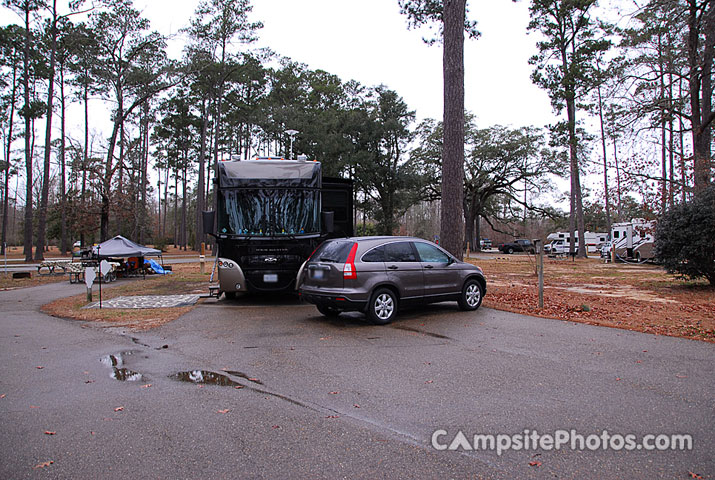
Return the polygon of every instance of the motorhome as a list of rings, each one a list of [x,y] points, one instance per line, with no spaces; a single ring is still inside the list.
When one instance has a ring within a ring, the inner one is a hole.
[[[214,182],[217,218],[213,212],[204,212],[204,230],[215,237],[217,245],[218,286],[210,288],[219,296],[223,293],[229,299],[242,292],[292,292],[299,268],[321,242],[327,238],[353,235],[352,181],[347,179],[323,177],[320,162],[304,160],[287,160],[271,158],[260,158],[253,160],[219,162]]]
[[[654,234],[656,223],[654,220],[646,220],[642,218],[634,218],[629,222],[613,223],[611,229],[611,235],[612,247],[615,251],[616,258],[623,261],[631,261],[642,262],[654,258]]]

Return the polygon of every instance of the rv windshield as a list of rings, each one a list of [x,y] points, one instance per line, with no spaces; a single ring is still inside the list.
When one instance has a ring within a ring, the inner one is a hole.
[[[219,206],[218,227],[219,233],[256,236],[273,236],[320,233],[319,216],[320,207],[319,196],[319,191],[278,188],[273,189],[264,188],[262,189],[230,189],[221,191],[219,198]]]

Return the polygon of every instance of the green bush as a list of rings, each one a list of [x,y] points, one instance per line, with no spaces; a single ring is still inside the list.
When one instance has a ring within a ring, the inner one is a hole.
[[[692,279],[704,277],[709,281],[711,285],[715,287],[715,185],[711,185],[689,202],[672,207],[659,220],[656,230],[655,249],[655,256],[664,266],[668,272]]]

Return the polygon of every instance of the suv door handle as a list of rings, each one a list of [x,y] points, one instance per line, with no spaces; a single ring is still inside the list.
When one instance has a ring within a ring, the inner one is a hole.
[[[399,267],[396,265],[391,265],[387,267],[388,269],[393,270],[397,270]]]
[[[432,265],[425,265],[424,268],[427,269],[432,269],[435,267]]]

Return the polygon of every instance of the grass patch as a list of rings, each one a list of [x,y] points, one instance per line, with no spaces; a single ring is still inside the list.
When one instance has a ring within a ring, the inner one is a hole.
[[[91,322],[100,322],[112,327],[123,327],[135,330],[145,330],[157,327],[174,320],[192,310],[194,306],[153,309],[128,309],[100,308],[84,309],[87,304],[86,293],[57,300],[43,306],[42,311],[53,316]],[[173,266],[174,273],[166,276],[147,276],[145,280],[141,278],[124,280],[119,280],[124,284],[102,289],[102,299],[107,300],[121,296],[156,295],[207,293],[210,273],[201,274],[199,264],[177,264]],[[98,302],[99,296],[97,284],[93,288],[93,300]],[[207,264],[206,270],[210,270],[210,264]]]
[[[486,307],[518,313],[665,335],[715,342],[715,290],[705,281],[683,280],[667,273],[659,266],[647,264],[633,265],[619,264],[606,264],[596,259],[559,260],[544,258],[544,309],[538,308],[538,287],[533,258],[525,255],[493,258],[473,258],[469,261],[482,267],[487,278],[488,290],[484,303]]]

